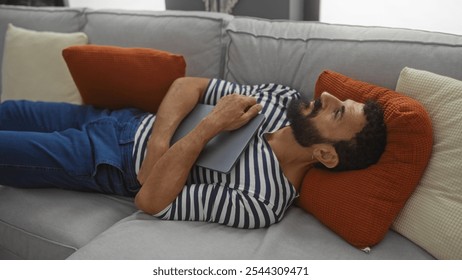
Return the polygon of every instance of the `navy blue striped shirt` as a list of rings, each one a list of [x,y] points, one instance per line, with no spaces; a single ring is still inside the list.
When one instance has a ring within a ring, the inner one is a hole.
[[[229,82],[212,79],[207,88],[202,103],[206,104],[215,105],[222,96],[235,93],[254,96],[263,107],[261,114],[265,115],[266,119],[256,134],[240,157],[230,173],[224,174],[200,167],[194,166],[191,171],[184,188],[177,198],[166,208],[155,216],[162,219],[177,220],[189,220],[214,222],[240,228],[257,228],[266,227],[281,220],[286,210],[291,204],[296,196],[296,190],[284,175],[277,159],[266,139],[264,134],[273,132],[289,124],[286,115],[286,108],[291,99],[297,99],[301,96],[297,91],[285,86],[274,84],[267,84],[255,86],[244,86]],[[143,121],[138,130],[135,141],[134,155],[136,171],[140,168],[145,154],[147,142],[155,119],[155,115],[148,115]]]

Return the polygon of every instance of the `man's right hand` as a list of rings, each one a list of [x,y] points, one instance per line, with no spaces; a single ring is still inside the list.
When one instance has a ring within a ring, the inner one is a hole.
[[[261,111],[262,107],[254,97],[245,96],[236,94],[232,94],[221,98],[215,107],[203,121],[207,122],[211,129],[215,129],[217,134],[222,131],[230,131],[238,129],[247,123],[257,115]]]

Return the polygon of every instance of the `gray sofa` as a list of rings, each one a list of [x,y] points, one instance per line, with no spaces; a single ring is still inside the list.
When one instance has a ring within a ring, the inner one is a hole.
[[[0,63],[2,59],[4,35],[8,23],[28,29],[62,32],[84,31],[92,44],[156,48],[184,55],[187,61],[187,76],[218,77],[245,84],[275,82],[291,86],[311,97],[317,77],[325,69],[330,69],[358,79],[394,89],[401,70],[407,66],[432,71],[462,80],[462,36],[413,30],[335,25],[311,22],[272,21],[201,12],[144,12],[78,9],[72,8],[28,8],[0,6]],[[130,199],[115,196],[50,189],[17,189],[0,185],[0,259],[435,259],[431,254],[394,230],[390,230],[382,241],[367,254],[350,245],[310,214],[294,206],[288,212],[283,221],[268,228],[255,230],[236,229],[209,223],[195,222],[162,221],[137,211]]]

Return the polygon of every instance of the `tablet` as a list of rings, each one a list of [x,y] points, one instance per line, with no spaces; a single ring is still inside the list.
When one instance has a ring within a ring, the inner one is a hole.
[[[258,115],[241,128],[233,131],[225,131],[220,133],[210,140],[200,154],[195,164],[198,166],[224,173],[229,173],[242,153],[246,148],[250,141],[255,135],[265,118],[263,115],[259,114]],[[215,106],[210,105],[198,104],[182,122],[179,126],[174,135],[171,142],[172,145],[183,137],[193,129]]]

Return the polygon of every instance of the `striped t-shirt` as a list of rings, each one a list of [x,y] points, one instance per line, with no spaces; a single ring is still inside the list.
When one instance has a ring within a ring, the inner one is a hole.
[[[281,220],[286,210],[291,204],[296,196],[296,190],[284,175],[277,159],[266,139],[264,134],[273,132],[288,125],[289,121],[286,116],[286,108],[291,99],[297,99],[301,96],[297,91],[285,86],[274,84],[267,84],[255,86],[243,86],[230,82],[212,79],[207,87],[202,103],[211,105],[215,105],[221,97],[234,93],[254,96],[263,107],[261,113],[265,115],[266,119],[238,160],[230,173],[226,174],[195,166],[192,169],[183,190],[169,206],[155,216],[162,219],[171,220],[189,220],[214,222],[240,228],[257,228],[266,227]],[[155,115],[147,115],[138,129],[135,139],[134,158],[137,173],[146,153],[146,147],[155,119]]]

